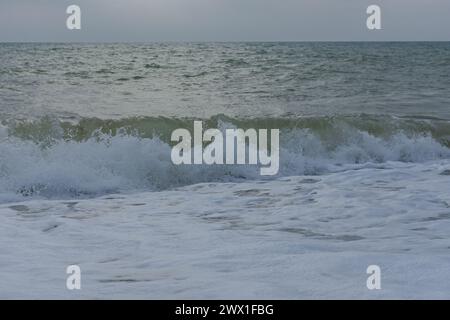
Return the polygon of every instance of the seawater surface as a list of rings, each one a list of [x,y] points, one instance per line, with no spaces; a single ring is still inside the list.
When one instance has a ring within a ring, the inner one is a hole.
[[[0,44],[0,286],[0,297],[186,298],[449,298],[450,228],[450,44],[440,43],[156,43],[152,44]],[[194,120],[202,120],[207,128],[280,128],[280,171],[276,177],[261,177],[257,166],[174,166],[170,159],[171,146],[170,133],[177,128],[192,129]],[[65,266],[79,263],[85,276],[81,293],[65,290]],[[383,272],[383,290],[374,292],[366,289],[366,267],[379,264]]]

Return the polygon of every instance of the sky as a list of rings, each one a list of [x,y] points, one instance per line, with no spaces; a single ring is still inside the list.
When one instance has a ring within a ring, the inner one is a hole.
[[[142,42],[165,41],[381,41],[450,40],[450,0],[444,0],[69,0],[0,0],[0,42]],[[366,26],[366,8],[373,4],[381,6],[382,30],[368,30]],[[66,8],[73,3],[81,8],[81,30],[68,30],[66,26]]]

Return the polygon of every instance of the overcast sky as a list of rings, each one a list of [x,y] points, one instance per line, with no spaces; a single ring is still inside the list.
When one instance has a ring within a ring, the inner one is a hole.
[[[305,41],[390,40],[450,40],[450,0],[69,0],[0,0],[0,41],[21,41],[57,42],[86,41],[90,42],[153,41]],[[82,30],[70,31],[66,29],[66,8],[72,4],[80,5],[82,12]],[[378,4],[382,10],[382,30],[369,31],[366,26],[366,9],[371,4]]]

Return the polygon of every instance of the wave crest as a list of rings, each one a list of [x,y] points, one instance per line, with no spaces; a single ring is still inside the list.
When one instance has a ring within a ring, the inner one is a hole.
[[[132,190],[159,190],[202,182],[237,181],[249,179],[271,179],[267,177],[260,177],[258,166],[242,165],[223,166],[191,165],[174,166],[170,159],[171,145],[165,138],[165,134],[157,136],[154,131],[153,136],[137,133],[139,126],[134,126],[134,133],[126,126],[113,130],[110,126],[108,135],[99,126],[87,136],[75,136],[68,139],[64,138],[72,127],[57,126],[51,125],[45,126],[41,123],[37,131],[36,126],[0,128],[0,201],[22,198],[26,196],[53,198],[66,197],[87,197],[108,193],[124,192]],[[373,133],[377,130],[362,130],[348,123],[328,122],[326,126],[296,127],[292,125],[281,127],[280,142],[280,170],[278,176],[313,175],[358,168],[373,164],[385,163],[390,161],[411,162],[421,162],[440,159],[450,159],[450,150],[444,142],[436,138],[431,130],[408,131],[404,129]],[[188,125],[188,121],[172,119],[170,126],[165,123],[160,123],[158,128],[164,127],[168,134],[172,128]],[[215,124],[222,129],[239,126],[243,123],[231,122],[227,119],[218,119]],[[39,135],[26,135],[38,131]],[[215,125],[211,119],[209,126]],[[258,126],[263,127],[265,121]]]

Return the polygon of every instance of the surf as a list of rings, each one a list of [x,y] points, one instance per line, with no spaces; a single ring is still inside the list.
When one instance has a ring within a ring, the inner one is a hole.
[[[448,127],[445,122],[394,119],[374,120],[379,118],[318,118],[293,120],[289,119],[245,120],[220,117],[204,121],[205,128],[216,127],[223,131],[229,128],[247,128],[251,125],[261,128],[269,122],[280,127],[280,156],[279,171],[276,176],[262,177],[256,165],[233,165],[213,166],[203,164],[194,166],[173,164],[171,158],[173,144],[170,140],[171,130],[180,126],[193,126],[193,122],[183,119],[157,120],[153,118],[111,120],[87,119],[74,123],[45,119],[13,123],[4,123],[0,133],[0,202],[34,198],[85,198],[114,193],[134,192],[138,190],[159,191],[205,182],[236,182],[277,179],[281,177],[304,175],[316,175],[373,167],[383,168],[396,163],[420,163],[450,159],[450,150],[448,144]],[[157,127],[168,134],[158,135],[153,132]]]

